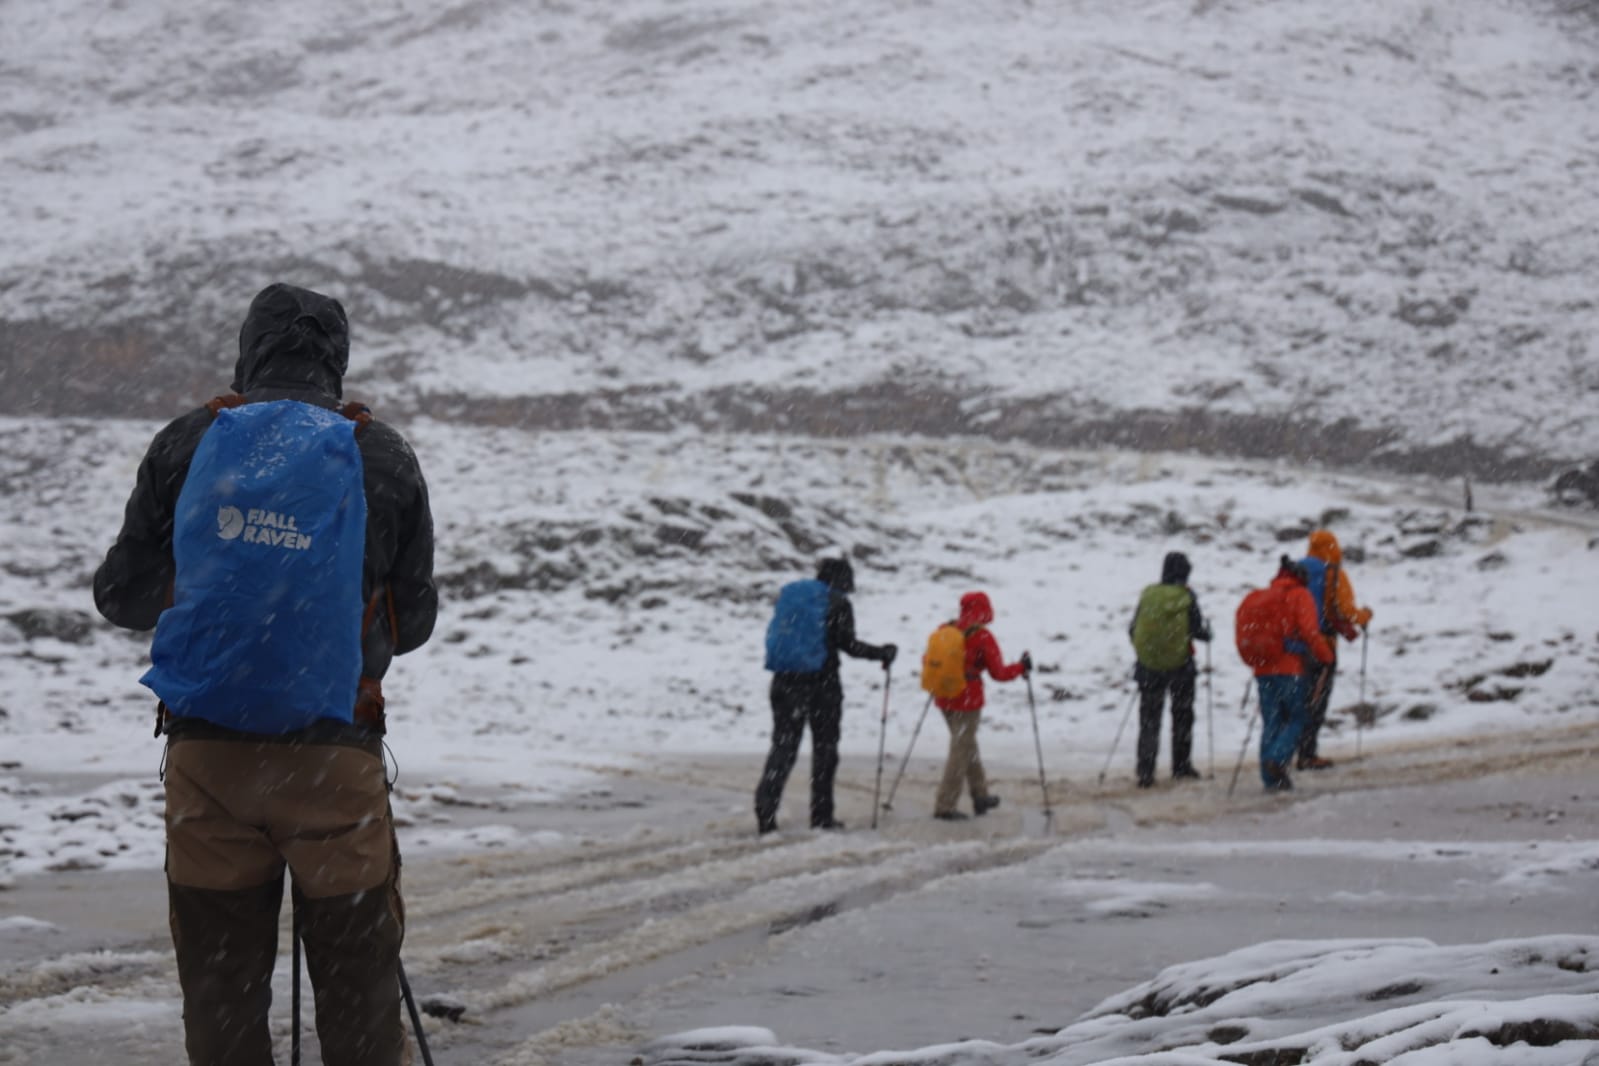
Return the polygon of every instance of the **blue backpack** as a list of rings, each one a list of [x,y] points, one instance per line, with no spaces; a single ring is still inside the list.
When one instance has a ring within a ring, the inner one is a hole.
[[[1332,634],[1335,630],[1328,616],[1329,580],[1335,580],[1336,567],[1330,566],[1323,560],[1313,557],[1307,557],[1301,561],[1307,576],[1307,587],[1316,605],[1318,625],[1323,634]]]
[[[159,617],[151,652],[152,667],[141,679],[176,717],[197,717],[234,730],[275,735],[303,728],[322,718],[351,722],[361,670],[362,586],[366,522],[363,465],[355,438],[356,423],[342,413],[284,399],[219,410],[196,450],[174,512],[173,551],[176,568],[172,605]]]
[[[813,673],[821,671],[827,663],[826,623],[830,592],[829,586],[820,580],[793,581],[781,589],[766,635],[766,670],[776,672]]]

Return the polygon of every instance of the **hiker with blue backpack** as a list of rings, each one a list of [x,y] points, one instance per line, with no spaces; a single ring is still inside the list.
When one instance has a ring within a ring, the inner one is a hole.
[[[822,559],[814,579],[791,582],[782,588],[766,635],[766,669],[772,673],[770,696],[773,718],[771,749],[754,796],[758,830],[762,835],[777,830],[776,815],[806,727],[811,731],[812,762],[810,824],[814,829],[839,830],[845,827],[835,816],[833,792],[843,707],[843,692],[840,676],[840,655],[881,662],[886,675],[898,652],[895,644],[873,645],[856,639],[854,616],[849,594],[854,590],[853,568],[845,557]]]
[[[437,611],[428,487],[405,438],[341,396],[350,348],[347,317],[337,299],[280,283],[255,296],[241,328],[233,392],[175,419],[156,435],[141,463],[120,532],[94,577],[95,605],[116,626],[154,632],[150,669],[140,680],[158,696],[157,734],[164,735],[169,906],[189,1062],[198,1066],[272,1062],[268,1017],[285,868],[313,985],[322,1061],[330,1066],[394,1066],[403,1061],[400,868],[382,752],[385,702],[381,682],[394,656],[414,650],[430,638]]]
[[[1211,632],[1187,583],[1192,565],[1182,552],[1169,552],[1163,560],[1161,581],[1143,589],[1128,633],[1137,655],[1134,676],[1139,693],[1139,729],[1136,760],[1137,785],[1146,789],[1154,785],[1163,704],[1168,690],[1171,698],[1171,772],[1173,779],[1198,779],[1200,775],[1191,762],[1196,672],[1192,642],[1210,642]]]
[[[1333,653],[1333,661],[1311,663],[1306,677],[1304,726],[1299,738],[1297,766],[1300,770],[1322,770],[1331,768],[1334,763],[1318,754],[1318,736],[1326,718],[1337,667],[1337,635],[1351,642],[1364,635],[1373,616],[1371,608],[1357,606],[1352,583],[1344,567],[1341,547],[1333,532],[1321,528],[1309,534],[1308,555],[1299,562],[1306,572],[1306,584],[1316,605],[1319,627]]]

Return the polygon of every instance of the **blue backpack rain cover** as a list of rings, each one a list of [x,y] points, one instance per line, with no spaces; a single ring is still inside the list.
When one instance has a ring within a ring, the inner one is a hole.
[[[286,399],[222,410],[201,439],[177,502],[172,538],[176,571],[173,605],[160,615],[151,651],[152,667],[141,679],[175,715],[200,718],[232,729],[265,734],[287,733],[325,718],[351,722],[361,667],[362,579],[366,518],[362,460],[354,437],[355,423],[337,412]]]
[[[1318,625],[1323,634],[1333,632],[1326,614],[1327,596],[1328,564],[1323,560],[1313,557],[1307,557],[1300,562],[1306,570],[1307,580],[1307,587],[1316,605]]]
[[[830,595],[829,585],[815,579],[791,582],[781,589],[773,616],[766,633],[766,670],[776,672],[812,673],[821,671],[827,663],[826,618]]]

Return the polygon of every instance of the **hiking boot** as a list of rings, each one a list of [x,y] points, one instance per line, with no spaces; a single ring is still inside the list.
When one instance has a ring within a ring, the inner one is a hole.
[[[765,835],[777,831],[778,827],[775,821],[758,822],[758,835]]]
[[[1281,792],[1292,791],[1294,787],[1290,778],[1285,775],[1283,775],[1271,783],[1265,785],[1265,792]]]
[[[953,821],[967,820],[968,816],[964,812],[956,810],[941,812],[935,812],[933,816],[936,820]]]
[[[1287,791],[1292,790],[1293,786],[1288,774],[1286,764],[1268,763],[1263,766],[1263,773],[1266,791]]]
[[[1307,770],[1314,771],[1329,769],[1335,765],[1332,760],[1316,756],[1300,757],[1297,763],[1297,768],[1303,771]]]
[[[1137,787],[1140,789],[1151,789],[1155,786],[1153,777],[1139,777],[1137,781]]]
[[[829,819],[825,821],[813,823],[811,828],[817,830],[832,831],[845,830],[846,824],[836,819]]]
[[[1195,768],[1190,765],[1184,765],[1173,769],[1172,774],[1173,779],[1198,779],[1202,776]]]
[[[989,811],[1000,806],[1002,798],[992,795],[975,797],[973,801],[975,814],[980,817]]]

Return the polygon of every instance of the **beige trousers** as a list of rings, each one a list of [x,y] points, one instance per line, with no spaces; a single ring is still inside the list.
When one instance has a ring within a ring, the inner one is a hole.
[[[950,732],[949,753],[935,803],[935,814],[946,814],[955,810],[960,799],[962,784],[966,785],[974,800],[987,795],[987,783],[978,748],[977,737],[981,715],[981,711],[943,711],[943,715]]]

